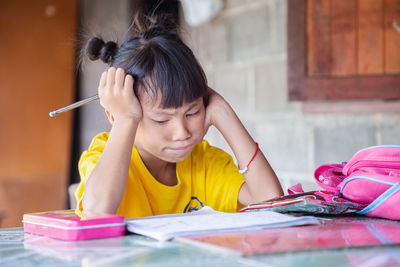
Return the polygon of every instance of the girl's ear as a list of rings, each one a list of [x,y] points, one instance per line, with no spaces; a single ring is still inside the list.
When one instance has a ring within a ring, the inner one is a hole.
[[[208,97],[209,99],[208,95],[203,97],[203,101],[204,107],[207,107],[208,103]]]
[[[206,107],[208,106],[210,95],[211,95],[213,91],[209,86],[207,89],[207,92],[203,99],[204,105]]]
[[[114,120],[114,118],[111,114],[107,109],[105,109],[105,113],[111,125],[113,124]]]

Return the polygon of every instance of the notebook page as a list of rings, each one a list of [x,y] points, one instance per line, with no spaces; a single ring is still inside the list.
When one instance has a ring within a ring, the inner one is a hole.
[[[266,211],[239,213],[231,213],[219,212],[212,210],[212,212],[208,211],[200,214],[187,216],[185,215],[169,217],[156,216],[134,220],[127,221],[127,227],[129,231],[155,238],[159,240],[167,240],[176,236],[187,235],[200,233],[246,229],[257,229],[271,227],[282,227],[295,225],[314,224],[320,223],[316,218],[309,216],[295,217],[270,211]],[[208,207],[207,209],[212,209]]]

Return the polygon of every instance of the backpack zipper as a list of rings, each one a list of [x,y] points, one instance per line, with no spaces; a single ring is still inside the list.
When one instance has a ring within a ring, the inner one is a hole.
[[[349,173],[352,173],[356,168],[367,167],[385,168],[394,169],[400,169],[400,161],[383,161],[365,160],[361,160],[363,161],[358,161],[355,163],[351,164],[347,171],[347,175],[349,175]],[[380,163],[380,162],[384,162],[385,163]]]

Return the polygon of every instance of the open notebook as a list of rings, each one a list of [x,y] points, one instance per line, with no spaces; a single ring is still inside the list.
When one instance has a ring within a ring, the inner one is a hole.
[[[207,206],[200,210],[191,213],[155,216],[139,218],[126,219],[127,229],[131,232],[143,235],[162,241],[168,240],[178,236],[200,234],[216,232],[241,230],[270,228],[312,224],[320,224],[316,218],[309,216],[305,216],[295,217],[270,211],[266,211],[239,213],[232,213],[218,212]]]

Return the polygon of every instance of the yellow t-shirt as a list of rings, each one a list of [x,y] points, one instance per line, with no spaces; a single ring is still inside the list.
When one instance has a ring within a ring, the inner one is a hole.
[[[150,216],[163,214],[182,213],[198,210],[203,206],[209,206],[218,211],[233,212],[242,207],[238,201],[238,193],[245,179],[239,173],[230,155],[218,148],[209,145],[204,139],[201,144],[194,147],[190,155],[184,160],[176,164],[176,171],[178,182],[176,186],[167,186],[160,183],[152,176],[145,166],[135,146],[133,147],[127,183],[124,195],[116,213],[128,218]],[[82,211],[82,199],[86,182],[89,176],[100,158],[110,133],[101,133],[94,137],[89,147],[81,156],[79,163],[79,169],[81,181],[75,193],[77,200],[76,210]]]

